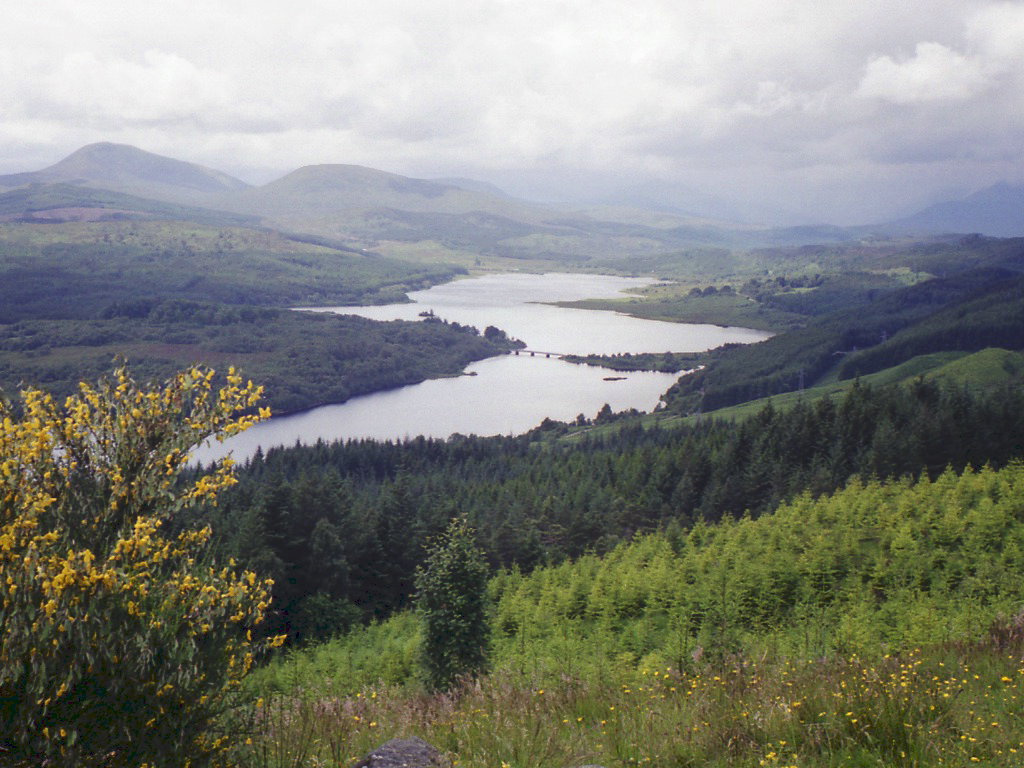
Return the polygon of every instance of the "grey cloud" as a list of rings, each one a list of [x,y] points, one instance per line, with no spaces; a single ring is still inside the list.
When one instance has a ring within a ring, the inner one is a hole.
[[[28,169],[40,158],[98,139],[127,141],[179,157],[236,169],[251,164],[283,171],[310,162],[352,162],[421,175],[464,175],[495,179],[532,177],[548,198],[597,192],[618,179],[700,188],[762,210],[767,206],[816,219],[867,216],[905,195],[923,197],[949,187],[953,176],[973,185],[1017,173],[1012,154],[1024,131],[1024,6],[986,0],[837,0],[833,2],[740,0],[714,4],[693,0],[522,0],[440,0],[430,3],[396,0],[344,5],[322,0],[286,7],[268,0],[223,0],[209,5],[170,0],[129,6],[112,0],[39,0],[11,9],[0,37],[0,171]]]

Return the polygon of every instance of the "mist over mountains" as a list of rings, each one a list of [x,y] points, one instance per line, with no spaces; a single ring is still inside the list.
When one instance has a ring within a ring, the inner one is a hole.
[[[964,198],[936,204],[908,217],[856,227],[819,226],[765,227],[707,218],[685,209],[685,200],[662,206],[654,200],[582,211],[516,199],[489,183],[468,179],[416,179],[356,165],[330,164],[305,166],[262,186],[254,186],[221,171],[120,144],[88,144],[50,167],[0,177],[0,217],[60,220],[149,217],[209,219],[213,210],[227,223],[239,221],[238,216],[271,225],[370,245],[379,240],[403,242],[441,241],[449,248],[486,248],[509,256],[528,251],[568,257],[619,252],[649,253],[695,246],[744,247],[851,241],[868,236],[887,236],[974,233],[1005,237],[1024,234],[1024,187],[999,183]],[[693,210],[707,212],[707,201],[695,196]]]
[[[1004,237],[1020,236],[1024,230],[1024,186],[1013,186],[1006,183],[999,183],[978,191],[961,200],[943,202],[928,207],[911,216],[887,223],[888,230],[895,233],[944,232],[977,232],[991,236]]]

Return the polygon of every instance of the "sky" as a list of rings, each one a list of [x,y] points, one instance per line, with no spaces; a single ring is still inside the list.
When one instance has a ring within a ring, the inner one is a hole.
[[[40,169],[92,141],[112,141],[203,164],[260,184],[308,163],[352,163],[423,178],[460,176],[490,181],[515,195],[574,204],[644,202],[751,222],[856,224],[890,218],[1003,181],[1024,184],[1024,3],[977,0],[327,0],[206,0],[35,0],[8,4],[0,30],[0,173]]]

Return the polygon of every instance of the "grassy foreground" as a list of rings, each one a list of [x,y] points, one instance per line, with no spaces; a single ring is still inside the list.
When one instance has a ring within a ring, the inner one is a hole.
[[[717,667],[695,665],[694,669],[613,667],[597,678],[535,676],[526,671],[503,671],[464,685],[453,693],[430,695],[398,686],[366,688],[351,695],[333,695],[329,684],[317,690],[298,688],[260,698],[252,724],[252,743],[246,766],[349,766],[390,737],[418,735],[449,754],[457,765],[475,768],[554,768],[595,763],[605,766],[796,766],[805,767],[1021,765],[1024,752],[1022,629],[1020,620],[997,627],[976,644],[943,646],[868,659],[856,656],[811,660],[730,658]]]

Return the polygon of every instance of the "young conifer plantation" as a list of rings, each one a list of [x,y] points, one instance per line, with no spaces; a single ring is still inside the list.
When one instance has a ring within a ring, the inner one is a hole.
[[[251,694],[262,696],[260,765],[293,764],[299,754],[345,765],[393,733],[415,733],[457,755],[460,765],[492,765],[497,754],[507,765],[637,765],[1013,765],[1024,747],[1020,711],[1024,682],[1021,569],[1024,565],[1024,465],[1014,461],[1006,469],[941,473],[935,480],[852,482],[839,492],[814,499],[805,493],[765,516],[697,525],[681,538],[658,533],[636,537],[609,552],[538,569],[502,571],[491,580],[491,674],[463,680],[449,696],[425,695],[419,685],[416,650],[421,626],[410,612],[319,645],[282,656],[250,678]]]

